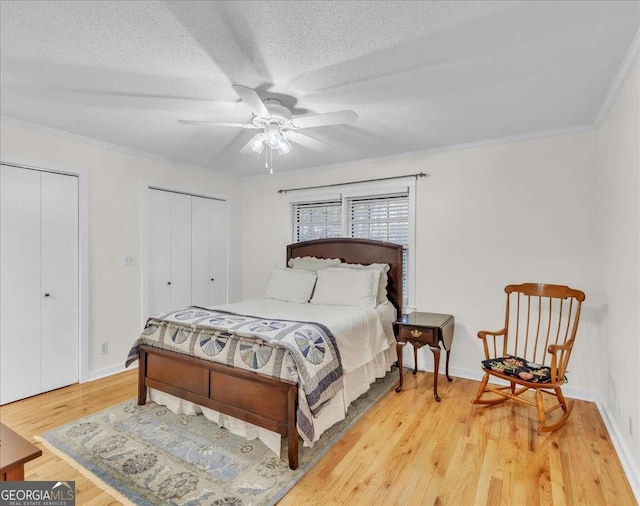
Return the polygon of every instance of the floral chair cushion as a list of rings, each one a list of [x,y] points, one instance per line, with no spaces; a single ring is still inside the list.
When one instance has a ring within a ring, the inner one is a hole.
[[[547,383],[551,382],[550,367],[526,361],[525,359],[511,355],[505,355],[505,356],[482,361],[483,368],[526,381],[534,383]]]

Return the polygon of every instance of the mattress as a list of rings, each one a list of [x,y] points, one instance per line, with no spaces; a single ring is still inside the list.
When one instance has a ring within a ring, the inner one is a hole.
[[[348,373],[371,361],[377,355],[395,342],[392,326],[397,311],[389,301],[374,308],[350,306],[341,306],[286,302],[267,298],[263,298],[216,306],[214,309],[263,318],[302,321],[319,323],[327,327],[335,337],[340,354],[343,371]]]

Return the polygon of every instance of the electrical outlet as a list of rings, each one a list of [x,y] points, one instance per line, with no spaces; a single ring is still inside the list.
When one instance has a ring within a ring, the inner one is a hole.
[[[102,342],[100,345],[100,354],[104,355],[108,353],[108,343],[106,342]]]
[[[135,259],[134,255],[124,255],[123,260],[123,266],[134,266],[135,264]]]

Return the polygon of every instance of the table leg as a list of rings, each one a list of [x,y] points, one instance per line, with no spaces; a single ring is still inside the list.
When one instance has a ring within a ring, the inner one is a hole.
[[[450,350],[447,350],[446,355],[446,377],[449,382],[452,382],[452,378],[449,375],[449,364]]]
[[[0,476],[0,481],[24,481],[24,464],[19,464],[2,473]]]
[[[437,387],[439,369],[440,349],[431,347],[430,348],[434,356],[434,397],[437,402],[441,401],[440,397],[438,396]]]
[[[413,375],[416,375],[417,373],[417,348],[418,350],[419,346],[416,346],[416,343],[412,343],[413,347],[414,357],[414,370],[412,371]]]
[[[398,342],[396,345],[397,358],[399,373],[399,383],[395,390],[397,392],[401,392],[403,385],[403,348],[406,343],[402,343]]]

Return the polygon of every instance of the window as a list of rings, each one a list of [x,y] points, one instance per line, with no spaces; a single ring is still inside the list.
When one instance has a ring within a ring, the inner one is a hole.
[[[403,302],[408,305],[408,258],[409,236],[409,196],[407,191],[406,193],[365,197],[350,198],[346,199],[347,211],[347,236],[352,237],[391,242],[403,245]]]
[[[365,188],[338,195],[324,196],[308,195],[290,203],[292,241],[296,242],[333,237],[350,237],[385,241],[403,245],[403,294],[404,304],[408,306],[412,301],[412,286],[408,281],[414,270],[411,264],[412,234],[414,220],[412,198],[413,185],[408,184],[402,187],[389,187]]]
[[[300,242],[315,239],[342,236],[342,204],[341,200],[334,200],[332,201],[309,202],[294,204],[292,206],[292,222],[294,223],[293,238],[293,242]]]

